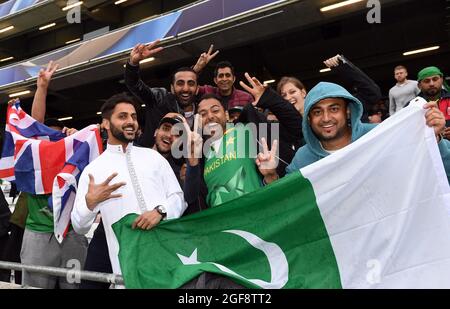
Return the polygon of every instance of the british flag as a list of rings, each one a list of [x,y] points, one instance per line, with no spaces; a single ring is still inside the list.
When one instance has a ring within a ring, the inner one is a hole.
[[[0,162],[0,178],[16,183],[18,190],[33,194],[53,194],[49,201],[49,206],[53,211],[55,237],[61,242],[66,234],[70,223],[70,216],[76,192],[78,179],[84,167],[101,154],[102,150],[102,145],[99,131],[96,125],[91,125],[69,137],[38,122],[22,110],[19,103],[8,107],[3,147]]]

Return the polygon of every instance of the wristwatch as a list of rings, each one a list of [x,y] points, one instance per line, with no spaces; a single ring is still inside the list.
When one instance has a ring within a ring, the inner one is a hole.
[[[160,205],[157,206],[153,209],[157,210],[157,211],[162,217],[163,220],[167,215],[167,212],[164,206]]]

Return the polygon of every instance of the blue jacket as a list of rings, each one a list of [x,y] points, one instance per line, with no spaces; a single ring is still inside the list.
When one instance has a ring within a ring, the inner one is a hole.
[[[341,98],[349,102],[349,107],[351,111],[352,142],[358,139],[376,126],[372,124],[361,123],[361,117],[363,113],[363,107],[362,103],[345,89],[337,84],[325,82],[321,82],[312,89],[305,98],[305,110],[304,115],[308,115],[313,106],[323,99],[328,98]],[[319,141],[313,132],[309,123],[308,117],[305,117],[302,124],[304,138],[306,142],[306,145],[300,148],[296,153],[290,165],[286,168],[286,172],[289,173],[296,171],[303,167],[313,163],[329,155],[322,147]]]

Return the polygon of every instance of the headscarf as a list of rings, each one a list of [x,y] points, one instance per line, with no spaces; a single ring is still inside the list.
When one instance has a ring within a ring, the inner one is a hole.
[[[440,70],[440,69],[434,66],[430,66],[423,69],[418,73],[418,79],[417,77],[418,82],[422,81],[423,79],[438,75],[442,77],[444,81],[443,82],[444,88],[448,91],[450,92],[450,88],[446,81],[444,77],[444,75]]]

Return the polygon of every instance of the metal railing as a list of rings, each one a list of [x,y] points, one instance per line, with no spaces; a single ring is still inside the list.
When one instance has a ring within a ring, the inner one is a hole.
[[[102,273],[98,272],[84,271],[75,269],[52,267],[32,265],[26,265],[18,263],[0,261],[0,269],[7,269],[17,271],[37,273],[54,276],[67,278],[70,277],[76,277],[77,280],[86,280],[111,284],[113,289],[117,285],[124,285],[123,278],[122,276],[115,274]]]

